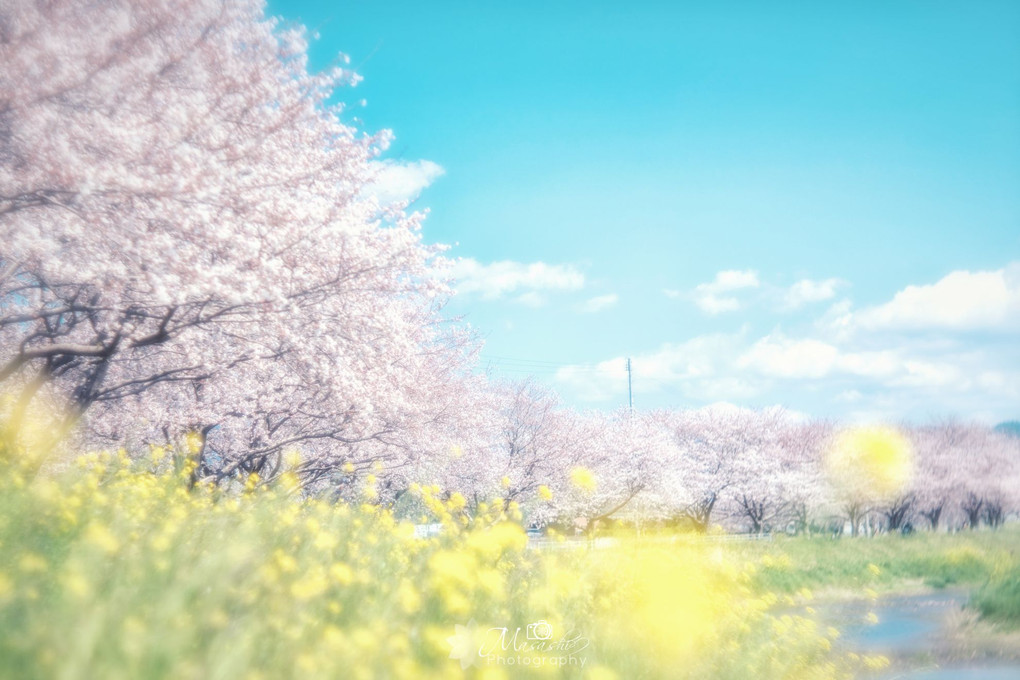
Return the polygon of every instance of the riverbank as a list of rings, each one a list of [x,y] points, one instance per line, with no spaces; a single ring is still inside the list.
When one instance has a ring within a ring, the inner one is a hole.
[[[812,609],[822,622],[842,631],[839,646],[848,652],[884,656],[889,660],[889,667],[875,677],[884,680],[988,680],[1020,678],[1020,631],[983,619],[971,605],[971,591],[965,588],[937,589],[915,587],[908,592],[890,593],[874,597],[846,598],[843,593],[825,594],[818,598]]]

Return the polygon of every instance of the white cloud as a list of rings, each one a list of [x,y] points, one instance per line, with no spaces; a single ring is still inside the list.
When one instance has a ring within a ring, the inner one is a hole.
[[[592,297],[579,306],[579,311],[586,313],[596,313],[614,306],[618,303],[619,297],[616,293]]]
[[[845,390],[836,395],[835,400],[836,402],[852,403],[859,402],[864,396],[859,390],[853,389]]]
[[[903,373],[890,382],[894,385],[921,387],[938,387],[953,388],[969,386],[965,376],[959,367],[943,362],[934,362],[918,360],[907,360],[902,363]]]
[[[830,305],[823,315],[815,321],[814,325],[818,331],[840,338],[846,338],[853,330],[854,319],[853,306],[850,300],[844,299]]]
[[[904,362],[898,351],[890,350],[877,351],[841,352],[834,367],[838,371],[858,376],[880,379],[888,378],[903,370]]]
[[[664,345],[654,352],[632,357],[633,387],[636,403],[640,404],[642,397],[652,394],[663,394],[695,402],[741,399],[753,397],[758,393],[758,387],[742,377],[726,374],[731,358],[740,342],[740,334],[709,334],[695,337],[685,342]],[[573,365],[560,368],[555,375],[555,381],[585,401],[618,401],[627,397],[626,357],[615,357],[593,365]]]
[[[696,295],[694,299],[696,305],[705,312],[711,315],[717,315],[725,312],[738,310],[740,307],[740,302],[737,298],[730,296],[719,296],[709,293]]]
[[[557,383],[570,389],[583,401],[598,402],[626,399],[627,393],[627,385],[626,358],[618,357],[603,361],[593,365],[569,365],[558,368],[553,379]]]
[[[724,270],[717,273],[713,281],[696,285],[692,298],[696,305],[708,314],[714,315],[739,309],[741,305],[740,301],[736,296],[726,294],[740,290],[757,288],[760,284],[757,273],[752,270]],[[668,296],[675,297],[676,291],[664,291]]]
[[[716,375],[727,362],[729,357],[739,342],[739,335],[723,334],[708,334],[695,337],[680,343],[666,343],[655,352],[635,357],[632,362],[635,378],[647,381],[671,382],[678,380],[708,377]]]
[[[714,281],[709,284],[702,284],[698,287],[710,287],[716,292],[735,290],[746,288],[757,288],[760,284],[757,272],[750,270],[724,270],[717,273]]]
[[[720,401],[761,406],[778,402],[819,415],[833,414],[841,418],[882,419],[956,413],[968,417],[998,418],[1015,417],[1015,405],[1020,397],[1020,372],[1011,367],[1017,366],[1018,350],[1009,342],[976,350],[960,343],[931,343],[915,337],[887,338],[884,346],[863,345],[851,340],[827,341],[817,338],[786,335],[779,331],[757,338],[748,338],[746,329],[738,333],[701,335],[680,343],[668,343],[651,352],[632,357],[635,407],[674,405],[690,407]],[[627,392],[626,358],[619,356],[600,363],[562,367],[554,377],[560,388],[582,401],[625,404]]]
[[[809,304],[821,302],[835,297],[839,289],[847,284],[838,278],[816,279],[803,279],[785,288],[762,282],[756,270],[725,270],[717,272],[712,281],[699,284],[690,292],[673,289],[663,289],[663,294],[672,299],[689,299],[705,312],[714,315],[741,309],[748,300],[744,294],[752,290],[758,290],[757,299],[766,299],[779,310],[787,312],[799,309]]]
[[[835,297],[837,290],[844,283],[836,278],[820,280],[803,279],[795,283],[784,292],[783,307],[788,310],[795,310],[807,304],[824,301]]]
[[[452,262],[449,271],[450,276],[455,279],[454,288],[461,294],[479,293],[484,299],[496,299],[509,294],[518,294],[517,301],[532,306],[544,304],[545,298],[539,293],[551,291],[572,291],[582,289],[585,283],[584,274],[571,264],[550,265],[543,262],[527,263],[504,261],[483,264],[472,258],[462,258]]]
[[[779,334],[764,336],[752,345],[749,350],[737,359],[736,364],[738,368],[754,370],[763,375],[784,378],[820,378],[830,374],[839,356],[839,348],[824,342],[811,339],[791,339]]]
[[[877,306],[860,310],[838,295],[848,283],[835,279],[803,279],[786,288],[762,282],[755,271],[722,270],[711,281],[685,290],[663,289],[664,296],[692,301],[708,313],[720,313],[761,301],[776,311],[821,303],[816,320],[787,316],[783,324],[794,326],[763,335],[750,335],[747,327],[736,333],[701,335],[632,356],[635,407],[675,405],[691,408],[718,401],[761,406],[780,402],[815,414],[858,419],[925,418],[952,414],[989,419],[1016,417],[1016,405],[1020,400],[1020,346],[1010,334],[1020,329],[1020,266],[1018,262],[994,271],[956,271],[929,285],[908,286]],[[625,405],[627,393],[626,359],[622,355],[600,363],[562,367],[553,378],[575,400]],[[611,296],[596,296],[577,308],[595,311],[616,300]],[[1007,334],[963,336],[944,330],[998,330]]]
[[[1020,263],[1013,263],[1007,267],[994,271],[954,271],[931,285],[911,285],[896,293],[890,301],[879,306],[863,309],[855,315],[856,324],[865,329],[942,329],[971,330],[1003,328],[1015,324],[1020,317]]]
[[[945,364],[940,365],[903,356],[903,351],[888,349],[873,351],[849,351],[819,340],[808,338],[795,339],[776,333],[761,338],[736,360],[736,367],[743,369],[749,369],[766,376],[784,379],[819,379],[839,374],[871,379],[891,385],[946,385],[953,377],[960,378],[960,372]]]
[[[753,345],[750,351],[736,361],[738,368],[749,369],[768,377],[783,380],[790,384],[806,380],[834,387],[849,380],[862,389],[881,390],[891,401],[885,408],[896,409],[895,397],[909,395],[916,401],[924,395],[934,403],[948,403],[965,393],[1000,399],[1009,395],[1009,376],[984,367],[985,358],[953,355],[926,357],[913,355],[907,348],[860,352],[842,350],[826,343],[808,339],[795,340],[768,336]],[[863,400],[862,390],[855,387],[837,392],[831,400],[846,403]]]
[[[684,396],[693,401],[698,402],[726,400],[749,400],[757,398],[763,391],[762,383],[735,376],[718,376],[716,377],[694,380],[683,385],[680,391]]]
[[[400,202],[409,202],[415,200],[424,189],[446,172],[439,164],[426,160],[400,162],[389,160],[371,162],[374,178],[366,189],[375,196],[382,206]]]
[[[537,308],[544,306],[548,301],[545,295],[533,290],[524,293],[514,298],[514,302],[528,307]]]

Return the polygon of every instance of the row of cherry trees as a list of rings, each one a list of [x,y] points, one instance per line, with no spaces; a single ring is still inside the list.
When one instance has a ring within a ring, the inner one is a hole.
[[[997,526],[1020,509],[1020,439],[980,425],[951,422],[921,426],[905,426],[885,431],[902,442],[900,479],[885,488],[852,470],[832,464],[832,454],[846,428],[828,421],[805,421],[777,408],[761,410],[719,407],[682,411],[583,413],[557,407],[554,395],[529,382],[498,386],[487,441],[468,452],[459,448],[437,472],[439,485],[482,499],[495,495],[524,506],[533,522],[567,521],[589,530],[608,520],[678,524],[703,530],[714,524],[741,531],[863,531]]]
[[[498,384],[471,373],[475,342],[441,313],[449,292],[441,250],[421,241],[421,214],[379,200],[373,186],[389,134],[367,135],[347,122],[338,94],[358,78],[342,64],[324,73],[309,73],[305,32],[267,18],[260,0],[53,0],[12,0],[0,4],[0,393],[0,416],[17,421],[30,411],[60,412],[75,447],[120,446],[144,454],[149,446],[190,447],[197,480],[229,485],[256,476],[266,484],[292,467],[307,488],[348,496],[399,502],[413,482],[433,483],[478,503],[497,495],[505,506],[522,505],[532,522],[573,521],[589,531],[612,519],[686,522],[702,529],[715,522],[757,531],[846,516],[854,528],[880,517],[885,527],[996,524],[1016,508],[1016,443],[977,427],[950,425],[910,430],[917,454],[914,480],[895,498],[873,498],[866,489],[836,491],[822,464],[833,426],[798,422],[778,410],[582,414],[560,407],[553,396],[530,383]]]

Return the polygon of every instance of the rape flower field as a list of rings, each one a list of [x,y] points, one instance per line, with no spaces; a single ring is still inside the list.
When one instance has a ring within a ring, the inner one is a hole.
[[[620,538],[608,548],[530,549],[517,506],[479,505],[469,514],[463,496],[416,484],[401,514],[443,524],[438,536],[417,537],[414,525],[378,505],[337,503],[300,494],[293,474],[268,488],[252,478],[242,490],[192,484],[188,457],[157,449],[149,460],[131,460],[124,452],[88,454],[62,472],[39,472],[39,465],[8,444],[3,450],[0,487],[0,677],[7,678],[378,678],[850,678],[884,666],[885,660],[840,651],[837,631],[817,623],[811,616],[809,591],[778,582],[777,574],[797,573],[788,551],[726,546],[692,537]],[[872,563],[852,577],[856,584],[881,580],[882,568]]]

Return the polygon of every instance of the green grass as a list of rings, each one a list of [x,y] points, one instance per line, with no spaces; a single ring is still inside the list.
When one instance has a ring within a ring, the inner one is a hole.
[[[757,573],[756,584],[760,589],[783,593],[793,593],[804,588],[812,590],[869,588],[880,592],[900,590],[920,586],[939,588],[950,586],[980,588],[995,574],[1017,569],[1020,564],[1020,526],[1012,525],[996,531],[963,532],[955,534],[938,534],[920,533],[909,536],[892,535],[840,539],[778,536],[771,541],[749,542],[738,547],[747,559],[765,559],[766,563]],[[1003,586],[1002,596],[1008,595],[1008,586]]]
[[[737,547],[745,559],[762,561],[762,566],[756,573],[754,585],[759,591],[792,594],[805,589],[823,597],[828,593],[835,596],[852,597],[871,591],[892,592],[928,587],[939,589],[949,587],[965,588],[973,594],[969,605],[988,621],[1012,629],[1020,628],[1020,526],[1013,523],[998,530],[941,534],[920,533],[909,536],[892,535],[839,539],[777,536],[771,541],[748,542]]]
[[[976,591],[971,601],[972,606],[978,610],[985,619],[1004,624],[1009,628],[1020,629],[1020,568],[1015,564],[1003,573],[994,575],[990,581]]]

